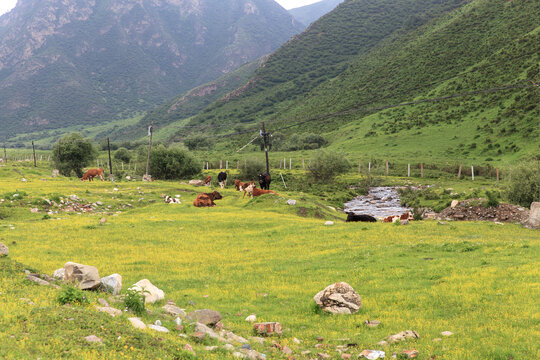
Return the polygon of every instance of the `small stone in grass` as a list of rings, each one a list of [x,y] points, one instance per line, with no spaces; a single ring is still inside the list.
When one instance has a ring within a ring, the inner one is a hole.
[[[94,335],[90,335],[90,336],[85,337],[85,340],[91,343],[103,343],[103,341],[98,337]]]
[[[448,331],[445,331],[441,332],[441,335],[444,336],[452,336],[453,334],[452,332]]]

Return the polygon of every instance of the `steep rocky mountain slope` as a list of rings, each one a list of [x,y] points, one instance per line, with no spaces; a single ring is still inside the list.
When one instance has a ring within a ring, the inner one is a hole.
[[[138,111],[144,111],[174,96],[218,77],[242,65],[274,50],[304,28],[273,0],[113,0],[107,1],[85,0],[20,0],[11,12],[0,17],[0,125],[6,134],[84,124],[92,125]]]

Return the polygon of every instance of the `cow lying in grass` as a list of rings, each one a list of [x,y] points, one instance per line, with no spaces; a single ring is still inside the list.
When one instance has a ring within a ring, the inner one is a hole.
[[[280,195],[271,190],[265,190],[256,188],[254,184],[251,185],[247,186],[244,190],[244,194],[243,198],[245,197],[246,193],[251,196],[251,198],[259,196],[266,194],[274,194],[279,196]]]
[[[104,181],[104,169],[100,168],[96,169],[90,169],[86,171],[81,179],[81,181],[90,180],[88,181],[93,181],[93,178],[99,176],[102,181]]]
[[[211,193],[199,193],[193,203],[194,207],[211,207],[215,206],[214,200],[218,200],[224,198],[216,191],[215,191]]]
[[[383,219],[382,222],[389,223],[397,222],[401,220],[413,220],[413,216],[410,212],[406,212],[401,215],[389,216]]]
[[[239,181],[241,180],[235,179],[235,187],[237,191],[244,191],[247,187],[251,185],[255,186],[255,185],[254,181],[251,181],[247,183],[246,183]]]

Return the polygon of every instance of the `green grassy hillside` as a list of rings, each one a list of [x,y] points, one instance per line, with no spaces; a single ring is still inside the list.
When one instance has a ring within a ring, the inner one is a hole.
[[[537,79],[539,71],[540,30],[536,16],[540,11],[540,4],[534,0],[502,1],[474,0],[466,3],[456,2],[398,2],[391,3],[358,1],[347,1],[275,52],[244,87],[234,92],[224,100],[218,101],[190,120],[189,126],[215,125],[214,133],[224,133],[223,124],[231,124],[238,131],[258,131],[260,121],[266,121],[269,130],[286,134],[312,132],[324,135],[330,142],[330,147],[352,153],[421,158],[486,161],[511,160],[533,154],[537,143],[537,91],[529,80]],[[232,145],[237,147],[251,138],[252,134],[227,138],[227,145],[217,147],[222,151]],[[192,127],[178,131],[179,137],[198,130]]]

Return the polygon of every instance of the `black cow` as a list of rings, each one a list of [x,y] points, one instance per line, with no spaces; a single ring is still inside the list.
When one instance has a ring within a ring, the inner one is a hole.
[[[347,218],[346,222],[374,222],[378,221],[372,216],[363,214],[358,215],[351,212],[347,212]]]
[[[226,186],[227,180],[227,173],[225,172],[220,172],[217,177],[218,181],[219,184],[222,189]]]
[[[258,175],[260,187],[261,189],[268,190],[270,189],[271,178],[270,174],[266,173],[264,173]]]

